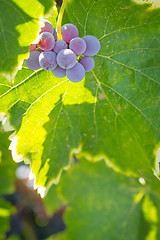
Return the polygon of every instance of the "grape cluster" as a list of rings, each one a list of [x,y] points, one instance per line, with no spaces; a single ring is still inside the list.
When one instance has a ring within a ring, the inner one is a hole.
[[[25,60],[25,63],[28,68],[32,70],[36,70],[42,68],[45,70],[52,71],[53,75],[59,78],[67,77],[70,81],[74,82],[78,82],[82,80],[85,76],[85,72],[91,71],[94,67],[95,63],[92,57],[98,53],[100,49],[100,45],[99,40],[95,37],[91,35],[87,35],[81,38],[79,37],[79,33],[77,27],[72,24],[66,24],[62,26],[61,31],[62,36],[62,40],[57,40],[57,33],[50,22],[46,20],[43,20],[43,27],[40,28],[39,35],[38,44],[31,44],[29,58]]]

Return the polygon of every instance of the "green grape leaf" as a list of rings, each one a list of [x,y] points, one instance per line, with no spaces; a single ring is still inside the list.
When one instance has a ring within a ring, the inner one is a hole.
[[[0,233],[0,239],[5,239],[5,232],[9,230],[9,215],[11,214],[12,208],[10,204],[9,204],[0,197],[0,226],[1,224]]]
[[[1,47],[0,62],[0,72],[7,74],[12,76],[17,69],[23,59],[28,57],[29,46],[36,38],[38,33],[39,27],[39,18],[43,15],[49,11],[54,4],[53,0],[46,1],[38,0],[10,0],[4,1],[6,0],[0,0],[0,17],[1,15],[0,24],[0,43]]]
[[[49,216],[50,215],[51,215],[63,206],[63,201],[59,198],[57,193],[57,189],[56,185],[53,184],[49,189],[49,190],[45,196],[44,198],[44,202],[46,210]]]
[[[13,150],[22,158],[29,158],[32,162],[32,170],[37,176],[37,184],[48,186],[51,180],[56,180],[64,168],[69,166],[72,155],[77,152],[89,159],[95,160],[104,158],[115,168],[120,170],[127,174],[133,174],[138,176],[149,175],[154,167],[155,157],[155,151],[160,138],[160,130],[159,126],[160,108],[159,94],[160,86],[159,78],[160,68],[159,34],[160,26],[160,8],[151,9],[151,4],[137,4],[129,0],[121,1],[98,0],[92,2],[88,0],[69,0],[66,6],[63,23],[71,22],[77,26],[81,37],[87,34],[95,35],[100,41],[101,45],[100,52],[94,57],[95,67],[92,72],[86,74],[85,79],[79,83],[72,83],[67,78],[61,79],[55,78],[51,72],[40,70],[33,72],[24,67],[16,76],[14,85],[9,88],[3,83],[0,87],[2,94],[0,100],[0,111],[5,112],[12,111],[10,122],[19,130],[13,141]],[[16,113],[18,117],[16,122]]]
[[[15,236],[12,236],[8,239],[13,240],[19,240],[19,238]]]
[[[4,239],[4,235],[7,230],[9,230],[9,223],[8,218],[11,213],[13,210],[10,204],[5,201],[4,200],[2,196],[3,194],[7,194],[13,191],[14,187],[13,182],[15,179],[15,165],[16,165],[13,161],[11,157],[11,153],[8,149],[10,142],[8,138],[11,133],[12,132],[4,132],[2,127],[0,123],[0,227],[0,239]]]
[[[58,186],[52,185],[45,200],[46,204],[54,206],[57,202],[56,197],[58,195],[66,207],[66,212],[64,216],[64,220],[67,227],[64,233],[60,234],[56,239],[67,240],[77,239],[78,240],[82,239],[86,240],[90,239],[102,239],[125,240],[129,239],[133,240],[158,239],[157,236],[159,216],[157,214],[157,209],[148,195],[148,191],[145,186],[141,185],[136,178],[128,177],[114,171],[106,166],[103,160],[95,163],[90,162],[85,159],[81,159],[79,163],[72,167],[67,171],[62,174],[60,182]],[[50,203],[51,196],[53,196],[53,201]],[[148,236],[153,236],[156,238],[148,238]],[[160,199],[156,197],[157,200]]]

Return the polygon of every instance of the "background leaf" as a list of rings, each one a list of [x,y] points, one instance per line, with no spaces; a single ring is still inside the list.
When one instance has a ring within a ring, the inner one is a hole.
[[[62,202],[66,207],[65,220],[67,227],[64,233],[58,235],[56,239],[86,239],[84,240],[93,239],[111,239],[115,240],[124,239],[140,240],[147,239],[158,239],[159,217],[156,207],[148,195],[150,193],[158,200],[153,191],[148,191],[145,185],[141,185],[136,178],[127,177],[119,173],[117,173],[105,165],[104,161],[93,163],[86,161],[86,159],[81,159],[78,164],[77,164],[62,174],[61,180],[58,186],[53,185],[50,189],[48,194],[46,197],[46,203],[53,208],[57,203],[56,196],[58,195]],[[49,201],[51,194],[53,197],[52,203]]]
[[[13,182],[15,179],[15,164],[12,159],[11,157],[11,153],[8,149],[10,142],[8,138],[11,133],[5,132],[3,132],[3,129],[0,122],[0,227],[0,239],[4,239],[5,233],[9,228],[9,216],[13,210],[10,204],[5,201],[2,196],[2,195],[10,193],[14,188]]]

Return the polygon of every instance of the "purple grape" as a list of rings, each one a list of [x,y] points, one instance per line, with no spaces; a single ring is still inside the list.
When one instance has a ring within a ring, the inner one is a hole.
[[[70,41],[69,46],[69,47],[76,55],[80,55],[83,54],[86,49],[86,44],[84,40],[81,38],[78,37],[74,38]]]
[[[54,29],[51,23],[47,20],[43,19],[42,21],[41,19],[40,25],[42,25],[42,26],[39,33],[40,34],[43,32],[50,32],[52,35],[54,33]]]
[[[36,50],[37,44],[31,44],[30,47],[29,51],[31,52]]]
[[[51,33],[47,32],[44,32],[40,34],[39,37],[39,46],[42,50],[47,51],[49,51],[53,49],[55,45],[55,41],[54,37]]]
[[[29,58],[27,59],[25,59],[25,63],[27,67],[28,68],[32,70],[36,70],[41,68],[40,64],[39,63],[39,58],[40,52],[38,51],[32,51],[31,53],[30,51]]]
[[[93,58],[89,57],[82,57],[79,62],[81,63],[79,64],[82,64],[86,72],[90,72],[94,67],[95,64]]]
[[[62,26],[61,31],[62,35],[62,39],[66,42],[69,43],[73,38],[78,37],[79,33],[77,27],[75,25],[71,24],[66,24]]]
[[[76,63],[77,59],[75,54],[72,50],[68,49],[64,49],[60,51],[57,56],[57,62],[60,67],[64,69],[68,69],[73,67]]]
[[[70,69],[67,69],[66,71],[66,75],[70,81],[75,82],[80,82],[82,79],[83,81],[83,79],[85,75],[85,70],[83,66],[79,63],[76,63],[75,66]]]
[[[62,78],[66,76],[66,70],[62,68],[59,66],[58,66],[53,70],[52,71],[53,75],[59,78]]]
[[[99,40],[95,37],[90,35],[87,35],[83,37],[83,39],[86,43],[86,49],[84,53],[82,54],[85,56],[93,56],[97,54],[99,52],[100,48],[100,44]]]
[[[68,47],[68,46],[66,42],[62,40],[57,40],[55,44],[55,46],[53,50],[54,50],[54,52],[58,54],[61,50],[69,48]]]
[[[39,58],[39,63],[42,68],[49,71],[50,70],[51,70],[55,69],[57,65],[56,58],[56,53],[55,53],[52,51],[47,51],[40,53]]]

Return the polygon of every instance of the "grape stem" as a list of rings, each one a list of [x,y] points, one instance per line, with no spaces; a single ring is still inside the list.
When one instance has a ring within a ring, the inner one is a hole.
[[[57,40],[62,40],[61,27],[62,20],[64,12],[65,7],[67,2],[67,0],[63,0],[63,1],[59,14],[57,24]]]

